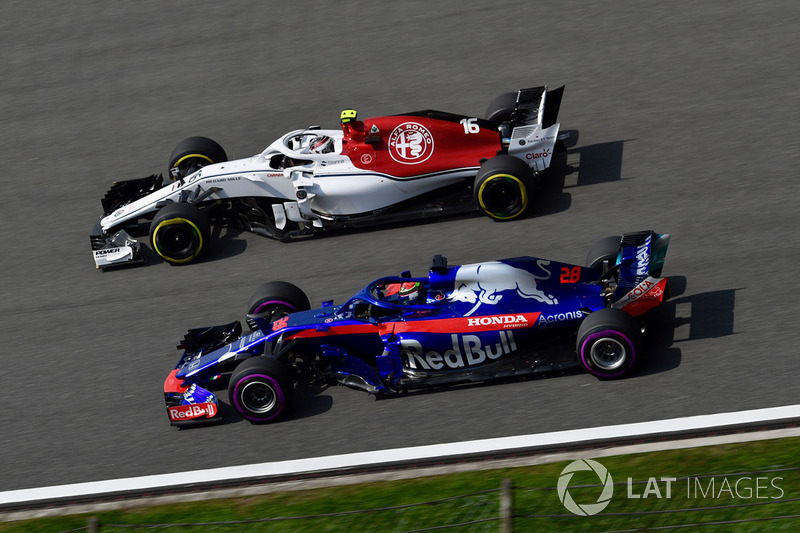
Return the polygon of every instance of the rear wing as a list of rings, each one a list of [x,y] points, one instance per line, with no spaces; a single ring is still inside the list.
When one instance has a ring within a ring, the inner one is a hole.
[[[517,125],[528,125],[539,124],[544,129],[556,124],[558,114],[565,86],[563,85],[553,90],[548,90],[546,86],[523,89],[519,90],[517,97],[515,111],[515,121]]]
[[[659,234],[652,231],[639,232],[624,234],[621,239],[620,248],[617,264],[619,275],[617,287],[614,293],[612,307],[623,309],[636,317],[659,305],[664,298],[668,295],[666,278],[661,278],[665,258],[670,238],[670,234]]]
[[[565,86],[561,86],[553,90],[548,90],[546,86],[518,90],[514,111],[511,115],[511,123],[513,127],[508,143],[508,153],[522,159],[535,171],[542,171],[549,167],[560,126],[557,119]],[[501,131],[505,140],[507,135]]]

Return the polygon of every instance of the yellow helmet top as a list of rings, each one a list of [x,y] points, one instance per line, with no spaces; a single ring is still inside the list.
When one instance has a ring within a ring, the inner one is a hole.
[[[340,118],[340,122],[345,123],[356,120],[357,116],[357,111],[352,109],[346,109],[341,112]]]

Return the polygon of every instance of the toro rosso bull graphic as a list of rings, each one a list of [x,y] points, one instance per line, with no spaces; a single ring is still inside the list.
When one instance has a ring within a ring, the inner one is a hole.
[[[338,129],[322,129],[318,126],[288,132],[269,145],[263,152],[247,158],[229,161],[224,148],[206,137],[191,137],[178,144],[169,159],[169,182],[160,175],[115,182],[102,199],[103,214],[90,235],[95,265],[100,269],[145,261],[139,237],[146,237],[154,252],[167,263],[182,264],[194,261],[209,248],[212,226],[233,225],[254,233],[281,240],[313,235],[327,230],[356,227],[479,210],[498,221],[520,218],[531,204],[539,177],[550,167],[553,152],[569,134],[559,134],[558,114],[564,86],[551,90],[541,86],[504,94],[491,102],[483,118],[430,110],[359,120],[354,110],[343,110]]]
[[[629,373],[642,355],[643,317],[668,297],[667,278],[660,277],[670,235],[646,231],[605,238],[592,247],[583,266],[531,257],[520,257],[461,266],[449,266],[443,256],[435,256],[426,277],[411,277],[409,272],[373,281],[340,306],[327,301],[314,310],[300,288],[285,282],[270,282],[258,288],[248,305],[246,322],[252,333],[243,334],[242,322],[190,330],[179,345],[183,356],[163,384],[169,420],[174,426],[222,420],[216,390],[227,388],[229,402],[242,417],[254,423],[273,421],[288,410],[296,383],[305,380],[344,385],[375,394],[391,394],[415,388],[520,375],[581,366],[599,378],[619,378]]]
[[[516,296],[523,298],[531,298],[543,303],[558,304],[557,300],[537,288],[537,276],[526,270],[516,268],[506,263],[496,261],[460,267],[456,274],[455,284],[456,288],[449,296],[450,300],[477,304],[464,315],[470,315],[477,311],[481,304],[494,305],[498,304],[505,291],[515,291]],[[538,264],[547,275],[538,279],[548,279],[550,275],[549,271],[544,270],[549,262],[545,262],[543,267],[540,260]]]

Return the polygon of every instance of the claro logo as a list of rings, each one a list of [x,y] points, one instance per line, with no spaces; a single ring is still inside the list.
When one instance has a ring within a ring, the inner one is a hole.
[[[529,160],[536,159],[546,158],[551,156],[551,151],[550,149],[546,149],[541,152],[532,152],[526,153],[525,157]]]
[[[216,416],[217,412],[217,408],[216,404],[208,402],[210,403],[177,406],[168,408],[168,412],[170,420],[186,420],[204,417],[210,418]]]

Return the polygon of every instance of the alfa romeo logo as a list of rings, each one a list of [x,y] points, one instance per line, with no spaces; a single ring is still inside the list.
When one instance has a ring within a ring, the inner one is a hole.
[[[557,492],[560,500],[567,510],[577,515],[586,516],[594,515],[602,511],[609,503],[613,495],[613,481],[611,475],[604,466],[597,462],[590,459],[574,461],[565,467],[558,480],[557,487]],[[591,471],[595,472],[603,485],[602,491],[596,503],[580,504],[576,503],[568,491],[568,486],[575,472],[580,471]]]
[[[388,142],[390,155],[396,162],[404,164],[416,164],[421,163],[430,158],[434,150],[434,141],[431,132],[424,126],[418,123],[412,122],[406,122],[396,127],[390,134]]]

